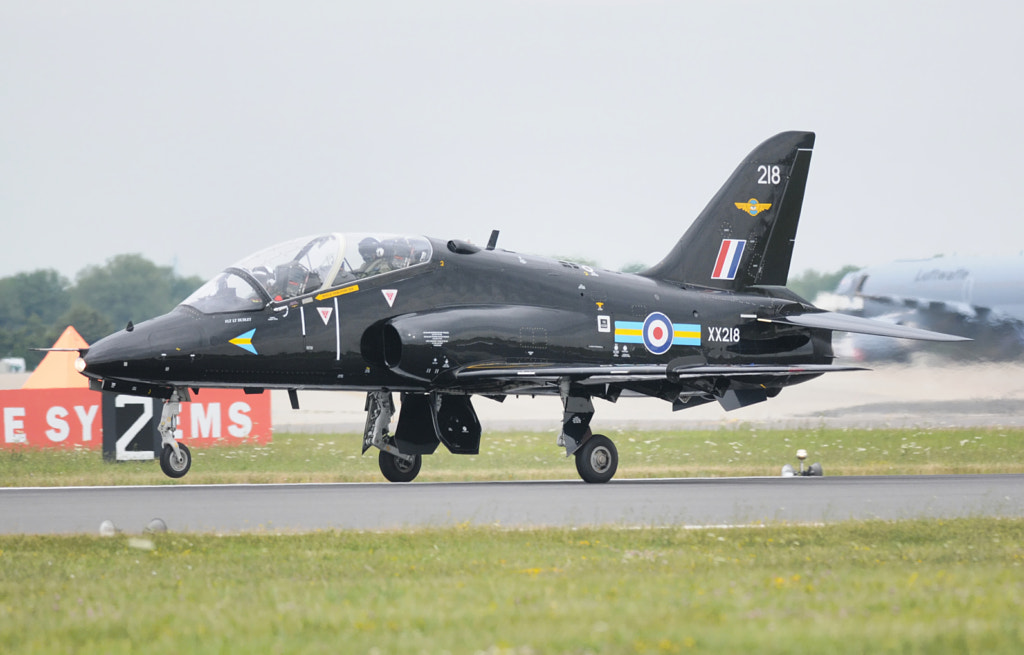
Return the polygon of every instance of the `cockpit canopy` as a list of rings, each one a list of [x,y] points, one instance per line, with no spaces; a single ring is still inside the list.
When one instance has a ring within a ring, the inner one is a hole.
[[[295,239],[275,245],[246,257],[207,282],[181,303],[206,313],[230,312],[262,309],[270,302],[280,302],[324,289],[348,285],[363,279],[423,264],[430,260],[432,253],[430,242],[422,236],[360,233],[331,234]]]

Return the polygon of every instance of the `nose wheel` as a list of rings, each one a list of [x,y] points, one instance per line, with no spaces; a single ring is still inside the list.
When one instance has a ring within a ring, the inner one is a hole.
[[[160,462],[163,472],[169,477],[177,479],[182,477],[188,473],[192,463],[191,453],[187,446],[176,441],[175,436],[181,401],[188,401],[190,397],[186,389],[175,389],[170,398],[164,402],[161,418],[158,428],[163,446],[160,456]]]
[[[191,453],[188,447],[179,443],[176,449],[169,445],[164,445],[160,458],[160,464],[163,471],[168,477],[175,478],[181,478],[189,471],[192,461]]]
[[[587,483],[603,483],[609,481],[614,475],[617,469],[618,457],[617,450],[613,442],[604,435],[596,434],[589,439],[575,452],[576,468],[581,478]]]

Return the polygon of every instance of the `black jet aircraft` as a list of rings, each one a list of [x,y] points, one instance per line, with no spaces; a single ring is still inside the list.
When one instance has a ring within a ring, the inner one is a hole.
[[[454,454],[478,454],[482,430],[471,400],[474,395],[501,401],[508,395],[558,394],[564,405],[559,443],[586,482],[606,482],[613,477],[619,460],[613,441],[590,430],[595,398],[614,402],[625,394],[664,398],[676,411],[716,400],[728,411],[770,399],[787,386],[850,367],[833,365],[832,330],[931,340],[958,340],[952,336],[819,310],[785,287],[814,143],[813,132],[786,132],[768,139],[750,153],[662,261],[640,274],[627,274],[498,249],[496,231],[485,248],[463,241],[405,235],[333,233],[287,241],[249,256],[210,280],[171,312],[110,335],[83,352],[77,366],[98,390],[163,398],[161,465],[170,477],[184,476],[191,464],[189,449],[172,438],[180,403],[202,388],[240,388],[252,393],[284,388],[297,408],[299,389],[365,391],[367,416],[362,448],[379,448],[379,468],[389,481],[412,481],[419,472],[422,458],[442,444]],[[397,428],[390,434],[394,392],[402,396]]]

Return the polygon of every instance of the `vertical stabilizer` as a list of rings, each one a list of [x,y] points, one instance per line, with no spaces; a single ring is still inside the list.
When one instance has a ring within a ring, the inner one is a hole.
[[[783,132],[765,141],[747,156],[665,258],[660,263],[640,274],[653,278],[720,289],[737,290],[754,285],[786,285],[815,136],[812,132]]]

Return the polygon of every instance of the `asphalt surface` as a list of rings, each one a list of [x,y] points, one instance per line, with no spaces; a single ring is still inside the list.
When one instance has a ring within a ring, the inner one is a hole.
[[[798,478],[732,478],[660,480],[616,480],[600,486],[577,481],[481,483],[335,484],[41,488],[0,488],[0,533],[58,534],[63,533],[96,533],[105,519],[126,533],[141,533],[153,518],[161,518],[170,530],[219,533],[252,532],[278,533],[333,529],[385,530],[463,524],[516,527],[617,525],[646,527],[667,525],[714,526],[780,522],[814,523],[856,519],[899,519],[979,516],[1024,517],[1024,475],[976,475],[968,476],[898,476]]]
[[[248,531],[282,532],[327,529],[396,529],[464,523],[511,526],[579,526],[734,525],[761,522],[825,522],[852,519],[894,519],[975,516],[1024,516],[1024,475],[681,479],[636,481],[616,479],[605,485],[590,485],[577,481],[556,482],[194,486],[177,485],[101,488],[0,488],[0,533],[96,533],[105,519],[127,533],[139,533],[154,518],[162,518],[171,530],[228,533]],[[739,423],[772,427],[867,426],[875,428],[1024,425],[1024,364],[980,364],[967,366],[882,367],[877,371],[833,374],[784,391],[778,398],[726,414],[715,403],[677,413],[661,400],[633,399],[598,403],[595,425],[606,430],[617,427],[673,429],[720,428]],[[300,391],[301,410],[292,410],[284,394],[275,392],[272,412],[275,431],[361,431],[364,394]],[[562,410],[558,398],[511,398],[500,404],[481,398],[474,404],[487,432],[499,429],[559,430]]]

